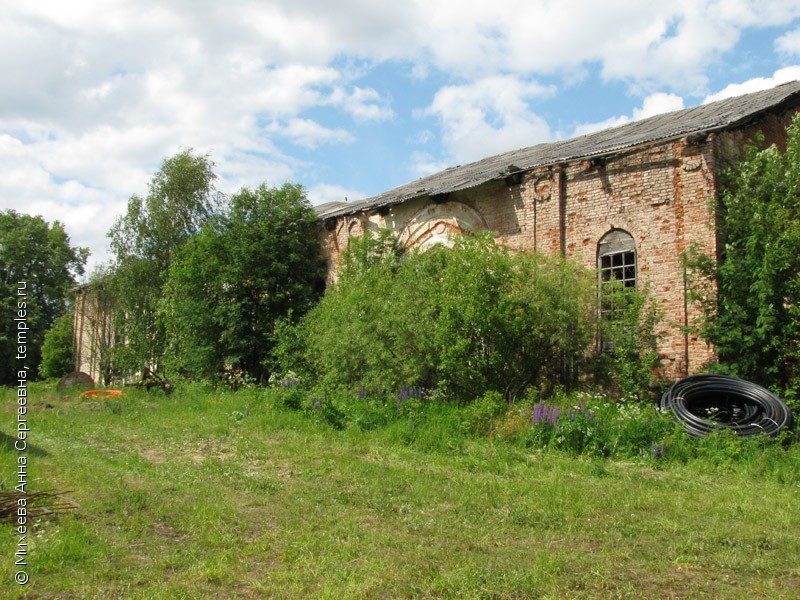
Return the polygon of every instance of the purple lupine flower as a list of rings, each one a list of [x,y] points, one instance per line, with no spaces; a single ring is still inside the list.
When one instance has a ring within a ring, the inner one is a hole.
[[[397,403],[398,407],[407,400],[412,399],[423,400],[423,392],[421,388],[414,388],[405,383],[398,394],[398,401]]]
[[[541,402],[534,405],[532,419],[532,425],[534,426],[540,424],[544,421],[543,414],[544,406]]]
[[[554,406],[550,406],[544,403],[537,403],[534,407],[532,419],[532,425],[542,424],[555,425],[557,428],[557,423],[560,417],[560,409]]]
[[[663,441],[659,446],[655,443],[652,444],[651,449],[652,455],[654,459],[657,459],[664,456],[666,449],[665,443]]]

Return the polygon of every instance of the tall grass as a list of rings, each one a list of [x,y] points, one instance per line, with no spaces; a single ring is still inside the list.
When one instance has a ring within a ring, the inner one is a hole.
[[[35,488],[68,490],[81,509],[39,521],[31,537],[31,582],[24,588],[12,583],[14,539],[7,524],[0,539],[0,578],[4,597],[58,598],[281,598],[544,597],[554,598],[795,597],[800,586],[800,542],[794,533],[800,525],[796,446],[734,439],[721,435],[698,441],[688,440],[666,421],[666,452],[654,458],[650,441],[662,441],[661,429],[635,443],[632,433],[608,435],[601,451],[557,441],[569,421],[570,405],[582,415],[644,422],[650,409],[608,405],[606,399],[564,394],[555,397],[510,399],[488,394],[465,409],[430,398],[401,397],[402,388],[378,394],[328,394],[280,388],[231,391],[184,385],[171,396],[133,391],[114,401],[88,401],[40,388],[31,391],[31,482]],[[561,408],[567,421],[537,441],[532,410],[542,402]],[[17,451],[5,443],[0,448],[0,486],[12,486]],[[0,398],[0,430],[7,431],[16,414],[12,396],[8,393]]]

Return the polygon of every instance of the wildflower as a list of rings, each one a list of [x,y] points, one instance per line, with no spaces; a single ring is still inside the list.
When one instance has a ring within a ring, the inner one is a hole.
[[[557,426],[560,415],[560,409],[557,407],[552,407],[550,414],[550,423],[553,425]]]
[[[537,403],[533,408],[532,425],[534,426],[543,423],[545,420],[545,414],[547,409],[545,405],[541,403]]]
[[[423,400],[423,391],[419,388],[413,388],[405,384],[401,389],[401,390],[398,394],[398,401],[397,405],[398,407],[407,400],[412,399]]]
[[[654,459],[657,459],[664,456],[666,448],[665,444],[663,441],[659,446],[654,442],[651,446],[651,452]]]
[[[560,415],[560,409],[556,406],[551,407],[543,403],[538,403],[534,406],[532,420],[532,425],[544,424],[553,425],[557,425]]]
[[[326,400],[327,400],[327,394],[325,391],[322,398],[316,399],[312,398],[311,403],[312,408],[316,410],[322,410]]]

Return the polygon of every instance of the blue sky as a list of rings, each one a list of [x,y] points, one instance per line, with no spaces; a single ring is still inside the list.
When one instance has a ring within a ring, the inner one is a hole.
[[[9,208],[62,221],[75,244],[91,247],[90,267],[107,259],[106,233],[133,194],[145,194],[148,180],[163,159],[186,147],[210,154],[220,178],[218,189],[231,193],[246,185],[302,183],[313,202],[365,198],[439,170],[508,150],[564,138],[800,78],[800,0],[676,0],[666,3],[638,0],[423,0],[396,3],[361,0],[230,0],[216,3],[185,0],[120,0],[24,3],[0,0],[0,165],[0,210]]]

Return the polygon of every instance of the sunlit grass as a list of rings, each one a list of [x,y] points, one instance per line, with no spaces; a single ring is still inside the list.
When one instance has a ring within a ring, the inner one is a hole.
[[[122,398],[101,402],[59,397],[44,388],[31,396],[29,460],[32,488],[68,490],[80,509],[40,521],[31,537],[30,582],[25,588],[13,583],[15,540],[8,525],[0,543],[0,577],[4,597],[58,598],[343,598],[463,597],[531,598],[796,598],[800,593],[800,491],[794,471],[797,458],[781,449],[765,449],[761,468],[756,454],[733,461],[691,458],[665,462],[573,457],[466,432],[456,410],[446,407],[363,430],[352,425],[338,431],[311,413],[277,407],[263,392],[179,391],[171,396],[133,392]],[[17,452],[7,443],[0,445],[0,481],[5,490],[14,485]],[[1,401],[0,430],[9,434],[15,411],[10,394]]]

